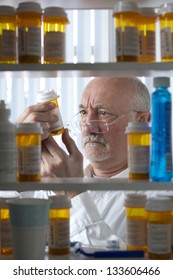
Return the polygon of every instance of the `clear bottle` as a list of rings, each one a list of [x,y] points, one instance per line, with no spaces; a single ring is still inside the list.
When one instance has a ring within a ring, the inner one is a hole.
[[[5,103],[4,100],[0,100],[0,180],[1,182],[5,182],[9,181],[14,182],[16,181],[16,165],[17,167],[16,160],[16,128],[14,124],[13,124],[9,121],[10,113],[10,109],[7,108]]]
[[[151,62],[156,60],[156,21],[157,15],[154,7],[144,7],[139,9],[140,15],[138,23],[139,29],[139,56],[138,61],[141,62]]]
[[[35,2],[21,2],[23,3],[19,3],[19,5],[17,9],[17,19],[18,41],[18,62],[21,63],[41,63],[41,32],[42,16],[42,12],[40,4]]]
[[[148,214],[148,258],[151,259],[170,259],[171,257],[171,218],[172,204],[170,198],[160,197],[153,197],[147,199],[146,209]]]
[[[51,200],[51,204],[49,212],[49,240],[48,244],[49,248],[49,254],[52,255],[62,255],[69,254],[70,252],[70,212],[71,202],[70,198],[66,195],[61,195],[57,196],[50,196],[49,199]]]
[[[146,122],[129,122],[127,127],[126,129],[128,145],[128,161],[129,175],[129,179],[136,180],[149,179],[150,157],[150,132],[151,130],[148,123]]]
[[[41,123],[19,123],[16,127],[16,139],[18,158],[17,179],[19,181],[40,181],[41,177],[41,136],[42,130],[40,124]]]
[[[168,192],[164,191],[162,191],[157,194],[159,197],[167,197],[171,199],[172,204],[171,219],[171,232],[172,230],[171,234],[171,238],[172,250],[173,253],[173,192],[171,191],[166,191]]]
[[[64,131],[64,127],[60,111],[59,107],[58,98],[59,97],[56,92],[52,89],[47,89],[49,90],[44,89],[46,90],[39,91],[37,95],[37,102],[40,103],[49,102],[53,102],[56,106],[54,110],[52,110],[52,114],[57,115],[59,119],[57,122],[51,123],[53,124],[48,123],[49,128],[51,132],[52,136],[55,136],[63,133]]]
[[[44,63],[63,63],[65,60],[65,38],[66,26],[69,22],[67,16],[67,15],[64,9],[60,7],[48,7],[44,9],[43,23],[44,29]]]
[[[0,63],[15,64],[16,62],[16,10],[14,7],[10,6],[0,6]]]
[[[173,61],[173,3],[166,3],[162,5],[161,6],[158,13],[159,13],[160,29],[160,33],[161,51],[161,58],[162,62],[171,61]]]
[[[150,177],[152,181],[172,181],[172,138],[171,133],[172,125],[171,118],[172,104],[171,95],[167,88],[170,86],[170,81],[169,77],[155,77],[154,80],[154,86],[156,89],[152,94],[152,125],[151,132],[152,136],[151,155],[151,164]]]
[[[117,62],[126,61],[138,61],[139,49],[139,34],[138,27],[137,22],[138,24],[139,13],[137,3],[133,1],[119,1],[115,4],[114,9],[114,13],[113,13],[116,35],[116,60]]]
[[[7,199],[16,198],[16,197],[20,197],[19,193],[18,193],[14,191],[7,192],[9,191],[3,191],[5,192],[0,192],[0,251],[2,259],[6,259],[7,256],[9,256],[11,260],[13,254],[12,241],[12,237],[10,223],[9,208],[7,203],[6,202]]]
[[[145,194],[135,193],[126,194],[124,206],[126,207],[126,234],[127,250],[142,250],[146,251],[147,249],[147,213],[145,209],[146,203],[146,196]]]

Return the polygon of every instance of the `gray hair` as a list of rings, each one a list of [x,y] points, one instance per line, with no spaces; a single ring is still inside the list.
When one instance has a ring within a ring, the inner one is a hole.
[[[149,91],[146,86],[142,83],[142,81],[137,78],[127,78],[129,81],[129,86],[132,93],[131,104],[131,108],[134,110],[141,112],[148,111],[149,113],[150,109],[150,105],[151,107],[150,100],[150,95]]]

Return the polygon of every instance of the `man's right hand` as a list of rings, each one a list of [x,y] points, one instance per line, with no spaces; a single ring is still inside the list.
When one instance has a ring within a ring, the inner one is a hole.
[[[43,131],[42,137],[41,139],[43,140],[49,137],[50,133],[50,131],[47,123],[53,123],[58,121],[58,116],[53,114],[52,111],[55,107],[55,104],[51,102],[46,102],[48,103],[38,103],[38,104],[27,107],[19,117],[17,118],[16,123],[20,123],[25,122],[25,123],[38,122],[41,124]]]

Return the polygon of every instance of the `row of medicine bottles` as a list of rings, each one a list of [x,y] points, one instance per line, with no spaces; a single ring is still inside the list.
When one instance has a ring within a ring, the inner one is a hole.
[[[161,54],[161,61],[173,61],[173,3],[164,4],[159,7],[154,8],[148,7],[139,8],[137,2],[132,0],[126,1],[118,1],[114,7],[113,18],[114,16],[115,36],[115,60],[118,62],[124,61],[143,62],[152,62],[156,61],[156,49],[158,49]]]
[[[146,254],[149,259],[170,259],[172,255],[173,249],[173,193],[171,192],[160,191],[153,196],[148,196],[143,193],[128,193],[125,198],[124,205],[126,208],[126,238],[127,250],[143,250]]]
[[[69,22],[67,15],[64,9],[59,7],[48,7],[43,10],[38,2],[24,2],[19,4],[17,9],[10,6],[0,6],[0,63],[61,63],[65,62],[65,38],[66,26]],[[158,9],[151,8],[147,7],[143,8],[139,8],[136,1],[131,0],[127,1],[118,1],[114,7],[113,16],[115,27],[115,61],[130,61],[149,62],[156,61],[156,21],[160,26],[159,30],[160,36],[160,40],[159,49],[161,49],[161,61],[173,61],[173,3],[164,4]]]
[[[153,93],[151,93],[151,125],[146,122],[129,122],[126,129],[128,146],[128,159],[129,175],[129,179],[134,180],[146,180],[151,179],[151,181],[162,182],[172,181],[173,175],[173,165],[172,161],[173,157],[172,150],[172,101],[171,92],[169,91],[170,83],[170,77],[154,77],[154,85],[155,89]]]
[[[65,36],[66,26],[69,22],[65,10],[60,7],[47,7],[43,11],[39,3],[33,2],[23,2],[19,4],[17,9],[11,6],[0,6],[0,63],[41,63],[42,51],[42,43],[44,47],[43,50],[44,63],[63,63],[65,60]],[[42,32],[43,34],[43,44],[42,41]]]

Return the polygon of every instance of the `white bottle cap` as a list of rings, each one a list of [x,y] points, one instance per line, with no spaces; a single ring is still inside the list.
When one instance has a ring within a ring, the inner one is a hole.
[[[58,196],[54,195],[56,196],[49,196],[49,198],[51,202],[50,208],[59,209],[66,209],[71,207],[71,201],[68,195],[56,195]]]
[[[45,8],[43,12],[44,14],[44,16],[53,16],[62,18],[68,20],[67,15],[67,14],[64,9],[65,8],[59,7],[48,7],[46,8]]]
[[[138,6],[136,1],[135,0],[133,1],[134,0],[130,1],[125,1],[121,0],[123,1],[118,1],[114,6],[114,15],[115,13],[126,12],[139,12]]]
[[[147,199],[146,208],[147,211],[158,212],[163,212],[172,211],[172,203],[170,198],[166,197],[160,197],[156,196],[158,197],[152,197]]]
[[[124,205],[126,207],[139,208],[143,208],[141,207],[145,208],[146,204],[146,195],[144,194],[132,193],[128,193],[130,194],[127,194],[125,198]]]
[[[48,101],[56,99],[60,96],[58,95],[57,94],[53,89],[45,89],[40,91],[39,91],[36,98],[37,99],[37,103],[47,102]]]
[[[170,78],[168,77],[155,77],[154,80],[154,87],[160,87],[158,86],[165,87],[170,87]]]
[[[20,3],[19,4],[19,5],[17,9],[17,13],[28,12],[32,12],[41,13],[42,11],[40,4],[35,2],[22,2]]]
[[[163,15],[167,13],[172,13],[173,11],[173,3],[165,3],[161,5],[158,11],[159,16],[160,15]]]
[[[16,133],[19,134],[42,134],[43,130],[42,132],[42,128],[40,124],[41,123],[36,122],[34,123],[18,123],[16,126]]]
[[[141,7],[140,6],[139,11],[142,16],[151,17],[156,17],[157,13],[156,8],[152,7]]]
[[[128,122],[128,126],[126,128],[125,132],[128,133],[150,133],[151,129],[149,126],[149,123],[145,122]]]
[[[7,15],[7,16],[11,15],[15,15],[16,11],[16,9],[14,7],[6,5],[2,5],[4,6],[0,6],[0,15]]]

